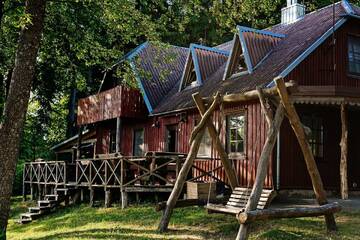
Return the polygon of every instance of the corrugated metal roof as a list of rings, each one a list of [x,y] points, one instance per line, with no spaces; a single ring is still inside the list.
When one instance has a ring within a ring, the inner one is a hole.
[[[173,111],[185,108],[194,107],[191,95],[195,92],[199,92],[204,96],[211,96],[217,91],[224,93],[239,93],[254,89],[257,86],[266,86],[277,76],[297,59],[304,51],[308,49],[328,31],[332,29],[333,23],[332,4],[324,8],[306,15],[300,20],[294,23],[285,25],[278,24],[268,30],[275,33],[286,35],[272,50],[264,59],[258,67],[254,70],[252,74],[247,74],[222,81],[222,76],[224,72],[226,64],[223,64],[202,86],[185,90],[178,92],[172,90],[161,103],[153,112],[154,114]],[[347,14],[342,4],[337,3],[335,7],[335,22],[343,21],[345,15]],[[222,49],[231,46],[230,41],[221,45],[216,47]]]
[[[245,48],[249,57],[250,63],[249,69],[253,70],[263,59],[285,36],[283,35],[276,35],[269,32],[263,31],[259,31],[251,28],[239,27],[239,34],[241,34],[244,41],[242,44],[245,44],[244,48]]]
[[[148,107],[149,112],[156,108],[160,102],[172,88],[179,83],[185,64],[188,49],[175,46],[159,46],[153,43],[148,43],[148,44],[135,53],[130,59],[136,68],[136,73]]]
[[[228,58],[229,52],[225,50],[219,50],[219,49],[202,46],[200,45],[192,44],[191,46],[192,52],[195,56],[196,60],[196,64],[199,69],[200,75],[202,81],[206,81],[213,73],[217,71],[218,68],[226,62]]]

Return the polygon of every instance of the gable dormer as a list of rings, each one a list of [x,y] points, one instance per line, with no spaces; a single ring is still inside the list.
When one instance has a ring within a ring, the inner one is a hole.
[[[184,89],[193,87],[200,86],[215,72],[224,64],[227,62],[229,53],[228,51],[222,50],[215,48],[208,47],[196,44],[191,44],[189,50],[188,56],[181,80],[179,91]]]
[[[237,26],[237,33],[235,33],[233,41],[233,46],[227,64],[223,78],[224,80],[234,75],[250,73],[250,75],[253,71],[271,51],[286,35],[279,34],[264,30],[259,30],[241,26]]]

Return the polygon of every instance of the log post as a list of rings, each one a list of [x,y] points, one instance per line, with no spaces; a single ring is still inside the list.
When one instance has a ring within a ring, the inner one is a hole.
[[[310,176],[315,194],[319,205],[323,205],[328,203],[322,180],[319,173],[311,148],[305,134],[302,124],[293,104],[290,101],[288,93],[283,78],[277,78],[273,81],[275,81],[281,101],[287,113],[287,116],[296,136],[304,156],[308,172]],[[325,214],[326,223],[328,231],[336,231],[336,224],[335,219],[333,214]]]
[[[347,109],[344,103],[341,106],[341,120],[342,132],[340,145],[341,149],[340,170],[340,182],[341,198],[344,199],[348,199],[348,185],[347,168],[348,148],[348,114]]]
[[[93,207],[94,205],[94,189],[92,188],[90,188],[89,203],[90,207]]]
[[[81,158],[81,151],[80,153],[82,138],[82,134],[84,127],[82,124],[79,128],[78,137],[77,147],[77,151],[76,158],[77,160]]]
[[[222,162],[226,175],[228,178],[231,188],[233,189],[238,186],[239,186],[237,176],[234,169],[233,165],[230,159],[229,159],[221,140],[220,140],[216,129],[212,122],[211,118],[210,118],[207,124],[207,126],[208,130],[213,142]],[[202,117],[203,117],[206,111],[205,106],[201,97],[199,93],[195,93],[194,95],[193,93],[193,98],[200,113]]]
[[[285,111],[284,107],[279,103],[274,119],[268,129],[267,136],[262,152],[259,159],[256,175],[256,178],[250,195],[245,208],[245,213],[256,209],[262,192],[269,164],[271,154],[273,150],[275,143],[277,139],[277,135],[281,126],[284,117]],[[236,240],[244,240],[248,238],[248,224],[241,224]]]
[[[22,189],[23,202],[24,201],[26,201],[27,200],[26,191],[25,174],[25,171],[26,165],[24,165],[23,174]]]
[[[182,167],[177,178],[172,191],[167,201],[165,210],[164,211],[160,222],[158,228],[161,233],[167,230],[170,219],[174,208],[183,188],[185,182],[188,174],[193,164],[193,162],[196,157],[201,143],[201,139],[203,138],[204,132],[205,123],[210,119],[211,114],[217,106],[219,101],[219,94],[217,93],[212,104],[206,112],[200,121],[199,126],[203,126],[203,128],[198,128],[193,130],[193,133],[197,130],[197,134],[192,134],[193,137],[194,135],[194,139],[191,143],[190,150]]]
[[[119,153],[121,148],[120,143],[121,145],[121,118],[119,117],[117,117],[116,126],[116,153]]]
[[[111,192],[108,188],[106,191],[105,189],[105,208],[107,208],[111,207]]]

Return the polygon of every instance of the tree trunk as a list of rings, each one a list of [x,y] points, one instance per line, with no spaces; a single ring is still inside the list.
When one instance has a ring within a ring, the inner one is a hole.
[[[10,207],[10,201],[12,190],[12,185],[15,174],[17,161],[19,153],[19,147],[21,134],[24,123],[26,113],[31,89],[31,85],[35,72],[36,59],[42,34],[46,1],[44,0],[27,0],[25,4],[26,13],[31,16],[32,23],[22,29],[19,37],[18,46],[15,59],[15,65],[11,80],[9,92],[5,105],[3,122],[0,126],[0,180],[1,184],[0,191],[0,235],[0,239],[6,239],[6,230]]]

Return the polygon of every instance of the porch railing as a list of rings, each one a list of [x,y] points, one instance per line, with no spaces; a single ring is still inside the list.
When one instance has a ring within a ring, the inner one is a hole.
[[[80,186],[97,187],[126,187],[173,186],[176,178],[179,172],[184,159],[180,157],[171,155],[171,156],[134,157],[113,157],[76,160],[76,184]],[[169,172],[173,172],[174,174],[173,178],[169,178]]]
[[[59,185],[65,185],[67,181],[67,174],[66,163],[63,161],[46,161],[42,162],[33,162],[25,163],[23,173],[23,182],[32,184],[36,183],[38,184]]]

